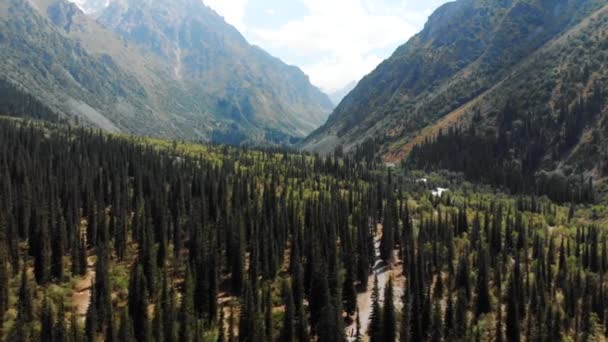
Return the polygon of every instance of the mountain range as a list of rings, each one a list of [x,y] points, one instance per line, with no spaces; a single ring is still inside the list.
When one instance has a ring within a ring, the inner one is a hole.
[[[608,173],[606,86],[608,82],[608,41],[608,6],[605,0],[461,0],[445,4],[433,13],[422,31],[396,50],[394,54],[358,83],[357,87],[345,97],[324,125],[308,137],[302,144],[304,149],[325,154],[332,152],[338,147],[347,152],[356,150],[369,143],[374,145],[374,151],[386,161],[395,162],[407,159],[412,149],[458,128],[472,128],[479,135],[503,139],[499,142],[506,151],[505,159],[530,168],[529,172],[545,171],[579,172],[600,177]],[[465,152],[474,146],[462,146],[460,151],[449,150],[453,155],[468,162]],[[426,154],[419,150],[416,158],[423,160],[430,158],[430,147]],[[450,155],[441,154],[437,159],[448,159]]]
[[[80,5],[94,13],[95,18],[84,13],[75,4],[62,0],[5,0],[0,5],[0,55],[3,60],[0,69],[3,79],[30,94],[53,110],[73,120],[117,132],[234,144],[290,144],[305,136],[325,121],[333,107],[329,97],[312,85],[301,69],[286,64],[247,42],[237,30],[198,0],[153,0],[81,1]]]
[[[332,100],[313,85],[300,69],[285,64],[252,44],[200,0],[78,0],[78,6],[64,0],[4,0],[0,5],[0,84],[18,99],[27,99],[29,105],[2,100],[2,109],[40,107],[45,116],[59,117],[116,132],[232,144],[299,145],[303,150],[327,154],[340,149],[347,153],[364,150],[391,163],[403,161],[417,168],[445,168],[477,174],[483,169],[494,178],[528,178],[542,171],[566,175],[581,174],[599,179],[608,175],[608,118],[606,97],[608,80],[608,0],[460,0],[444,4],[431,15],[423,30],[403,45],[361,81],[331,95],[338,107],[332,112]],[[512,175],[495,175],[498,169],[518,170]]]

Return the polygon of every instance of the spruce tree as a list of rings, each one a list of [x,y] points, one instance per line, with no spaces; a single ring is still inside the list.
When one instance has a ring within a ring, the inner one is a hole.
[[[488,281],[489,282],[488,258],[486,249],[484,248],[479,252],[478,261],[478,268],[477,281],[476,292],[477,296],[476,309],[476,313],[477,317],[483,314],[490,313],[492,309],[491,304]]]
[[[457,339],[461,339],[465,337],[468,325],[467,317],[468,307],[468,299],[464,289],[460,289],[457,293],[456,308],[454,318],[455,336]]]
[[[143,266],[138,263],[132,272],[129,287],[128,305],[129,315],[132,318],[134,330],[138,333],[135,336],[138,342],[146,342],[150,341],[150,330],[148,314],[148,296],[147,281],[143,271]]]
[[[380,247],[380,256],[386,263],[391,263],[393,258],[393,253],[395,246],[395,232],[397,224],[395,217],[396,215],[396,211],[395,202],[391,194],[387,199],[387,204],[384,213],[383,226]],[[393,191],[392,189],[389,192],[390,195]]]
[[[520,341],[520,321],[518,299],[516,280],[515,280],[513,275],[510,279],[508,287],[507,300],[506,332],[506,337],[508,342],[516,342]]]
[[[469,270],[469,265],[467,257],[464,255],[462,255],[459,260],[457,272],[455,285],[457,290],[462,290],[468,302],[470,298],[470,284],[469,275],[470,277]]]
[[[454,305],[452,293],[448,292],[447,297],[446,308],[444,318],[444,330],[443,337],[448,341],[454,339],[455,328]]]
[[[187,266],[183,292],[181,299],[181,305],[178,319],[179,323],[179,334],[178,341],[190,342],[193,338],[192,332],[194,328],[195,313],[194,308],[194,283],[192,273],[189,266]]]
[[[46,209],[41,209],[37,217],[36,224],[37,231],[32,237],[32,246],[35,250],[31,253],[34,257],[34,271],[36,282],[40,285],[45,285],[49,283],[51,279],[51,240],[49,232],[48,221],[46,215]]]
[[[75,245],[72,249],[72,271],[73,275],[85,276],[87,269],[88,264],[87,257],[87,249],[86,242],[85,238],[83,234],[78,233],[78,238],[76,242],[75,240]]]
[[[393,282],[389,274],[389,279],[384,290],[384,303],[382,317],[382,341],[395,341],[397,334],[395,307],[394,303]]]
[[[109,278],[109,270],[107,250],[105,247],[97,247],[97,259],[95,267],[95,276],[93,285],[94,291],[92,291],[91,305],[95,305],[97,320],[97,330],[103,332],[107,329],[111,322],[112,313],[111,294],[111,286]]]
[[[21,274],[21,283],[18,294],[18,304],[17,302],[18,313],[17,320],[23,323],[28,323],[32,321],[34,317],[34,312],[32,299],[32,295],[28,279],[27,272],[27,267],[25,262],[24,262]]]
[[[382,313],[382,309],[380,303],[380,294],[378,277],[374,275],[374,282],[371,299],[372,299],[372,308],[369,320],[368,333],[371,342],[379,342],[383,341],[383,330]]]
[[[59,281],[63,281],[64,271],[64,266],[63,259],[65,252],[66,247],[65,246],[67,239],[66,225],[65,220],[63,215],[60,210],[59,215],[59,221],[54,234],[52,241],[52,253],[51,270],[51,274],[53,278]]]
[[[343,285],[342,294],[344,304],[344,311],[348,314],[346,315],[352,316],[355,312],[356,307],[357,303],[357,292],[355,286],[355,282],[354,265],[349,263],[346,267],[346,274]]]
[[[339,321],[339,313],[335,306],[330,302],[325,306],[321,312],[320,318],[317,324],[317,337],[319,341],[336,341],[341,342],[345,341],[344,330],[342,326]]]
[[[239,296],[242,292],[243,283],[244,279],[244,269],[245,249],[246,245],[244,233],[244,224],[242,216],[239,218],[239,222],[238,227],[236,227],[237,232],[235,234],[233,244],[233,249],[232,253],[235,254],[229,256],[232,261],[231,264],[231,281],[232,291]]]
[[[267,285],[263,291],[263,307],[264,321],[265,335],[264,333],[266,339],[272,341],[273,339],[273,324],[272,313],[273,307],[271,295],[271,289]]]
[[[91,290],[91,299],[88,306],[85,321],[85,337],[87,342],[96,342],[99,329],[99,325],[97,311],[97,306],[94,302],[95,294],[95,290],[94,286]]]
[[[259,335],[264,332],[257,330],[257,324],[259,320],[259,313],[257,309],[257,293],[256,295],[248,281],[246,283],[240,309],[240,315],[238,331],[239,331],[239,341],[241,342],[258,341]]]

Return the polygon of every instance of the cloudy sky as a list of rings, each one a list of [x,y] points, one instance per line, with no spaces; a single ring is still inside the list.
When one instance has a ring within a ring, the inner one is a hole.
[[[422,29],[427,18],[435,9],[449,0],[202,0],[206,4],[212,8],[243,33],[248,40],[290,64],[297,65],[309,75],[313,83],[327,92],[338,90],[353,81],[357,81],[372,70],[410,37]]]

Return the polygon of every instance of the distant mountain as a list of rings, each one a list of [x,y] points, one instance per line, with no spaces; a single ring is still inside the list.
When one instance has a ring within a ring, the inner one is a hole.
[[[327,123],[304,141],[304,149],[328,154],[340,145],[347,153],[367,142],[387,161],[400,161],[407,157],[414,146],[433,139],[443,133],[443,140],[451,128],[468,127],[473,121],[476,134],[498,138],[497,145],[507,153],[501,161],[510,160],[528,173],[544,170],[568,173],[576,170],[597,176],[608,173],[602,170],[603,160],[607,160],[606,105],[605,97],[608,81],[607,55],[608,9],[606,0],[459,0],[444,5],[431,15],[423,30],[395,51],[393,55],[362,80],[334,111]],[[458,144],[455,139],[445,145],[461,148],[448,154],[435,154],[447,158],[462,158],[462,163],[470,165],[467,152],[475,146]],[[425,158],[431,161],[431,151],[438,153],[438,149],[417,150],[418,166],[424,166]]]
[[[80,5],[104,9],[95,20],[86,15],[75,5],[63,0],[5,0],[0,5],[0,55],[3,59],[0,70],[2,78],[19,86],[55,111],[107,130],[172,138],[180,138],[236,144],[251,143],[291,143],[304,136],[322,124],[333,107],[328,97],[310,83],[308,77],[296,67],[289,66],[246,41],[240,33],[198,0],[166,0],[114,1],[106,7],[103,1],[90,0]]]
[[[94,16],[98,15],[109,6],[111,0],[70,0],[86,13]]]
[[[340,104],[340,103],[348,93],[349,93],[356,87],[357,83],[356,81],[352,81],[342,88],[335,91],[329,94],[329,96],[332,101],[336,106]]]

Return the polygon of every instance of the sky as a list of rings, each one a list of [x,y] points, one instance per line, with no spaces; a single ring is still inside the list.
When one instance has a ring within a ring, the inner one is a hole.
[[[203,0],[203,2],[224,17],[226,21],[236,27],[249,41],[289,64],[298,66],[311,77],[311,82],[329,94],[341,89],[353,81],[357,81],[370,72],[397,48],[422,29],[429,15],[437,8],[449,0]]]

